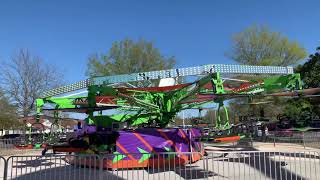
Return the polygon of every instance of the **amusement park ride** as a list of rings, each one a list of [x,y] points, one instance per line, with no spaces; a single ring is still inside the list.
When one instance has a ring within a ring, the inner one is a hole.
[[[229,122],[228,110],[223,101],[235,98],[242,97],[271,96],[292,96],[309,95],[319,92],[315,90],[302,90],[302,84],[299,74],[295,74],[292,67],[258,66],[211,64],[201,66],[110,76],[96,77],[50,90],[44,93],[42,98],[36,100],[37,118],[45,111],[53,111],[56,116],[58,112],[75,112],[87,114],[83,127],[78,129],[74,138],[70,138],[67,144],[52,143],[46,146],[44,153],[50,147],[56,152],[62,152],[96,154],[111,154],[115,156],[104,163],[105,167],[120,168],[119,161],[122,167],[146,167],[152,155],[167,152],[173,152],[178,153],[177,158],[184,163],[198,161],[204,153],[203,145],[199,140],[201,133],[197,128],[182,129],[166,127],[180,111],[188,109],[201,108],[207,104],[218,103],[215,130],[224,131],[223,137],[214,137],[221,141],[231,139],[233,135],[228,133],[232,127]],[[115,129],[114,124],[126,123],[127,129]],[[114,115],[104,115],[105,110],[112,110]],[[82,92],[69,94],[82,89],[87,89],[84,96]],[[162,162],[171,161],[173,157],[167,156]],[[192,155],[182,155],[186,152]],[[138,154],[135,157],[129,154]]]

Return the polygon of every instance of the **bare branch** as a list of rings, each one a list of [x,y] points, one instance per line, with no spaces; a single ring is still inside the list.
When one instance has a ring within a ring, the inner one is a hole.
[[[13,102],[17,104],[19,112],[21,112],[21,115],[26,116],[32,114],[34,107],[34,102],[41,94],[43,92],[58,85],[61,79],[61,75],[57,73],[55,68],[44,63],[44,62],[40,57],[34,56],[30,53],[28,49],[20,49],[16,55],[12,57],[10,63],[5,63],[1,69],[3,73],[2,74],[0,79],[2,83],[3,82],[6,93],[9,94]]]

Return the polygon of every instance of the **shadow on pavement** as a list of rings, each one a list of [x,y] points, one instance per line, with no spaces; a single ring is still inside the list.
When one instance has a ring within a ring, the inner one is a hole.
[[[273,179],[284,179],[288,180],[297,179],[302,180],[307,179],[297,174],[296,173],[283,168],[289,164],[285,161],[276,161],[271,157],[278,156],[295,157],[319,159],[319,157],[320,156],[301,153],[293,153],[287,152],[289,153],[273,152],[258,152],[258,149],[256,149],[252,147],[247,147],[245,150],[250,152],[240,153],[246,157],[228,157],[229,153],[217,153],[217,156],[213,157],[207,157],[213,159],[218,158],[217,161],[229,162],[233,162],[238,163],[249,165],[250,167],[254,168],[259,172],[263,174],[267,177]],[[223,152],[225,151],[220,151]]]
[[[37,172],[32,172],[16,177],[12,177],[8,176],[8,179],[25,180],[62,180],[66,179],[77,180],[86,180],[115,179],[122,180],[124,179],[120,177],[113,174],[109,171],[104,170],[100,171],[96,169],[90,168],[84,168],[76,167],[69,165],[66,166],[51,168],[35,171]]]

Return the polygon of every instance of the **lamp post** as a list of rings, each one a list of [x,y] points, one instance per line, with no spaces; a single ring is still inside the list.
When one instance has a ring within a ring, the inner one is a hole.
[[[26,126],[27,126],[28,138],[28,144],[33,144],[31,143],[32,141],[32,134],[31,136],[32,128],[32,124],[31,123],[27,123]]]

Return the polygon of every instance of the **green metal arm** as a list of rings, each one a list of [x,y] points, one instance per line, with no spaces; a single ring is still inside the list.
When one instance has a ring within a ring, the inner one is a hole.
[[[76,96],[64,98],[45,98],[36,100],[37,113],[40,114],[43,108],[44,104],[48,103],[55,104],[55,109],[59,109],[78,108],[79,106],[74,103],[75,100],[83,98],[87,100],[87,104],[81,106],[84,107],[96,107],[96,96],[111,96],[116,98],[117,105],[123,105],[128,107],[124,110],[130,109],[130,107],[139,107],[139,109],[135,108],[136,114],[125,114],[115,115],[108,117],[100,115],[101,116],[93,116],[93,110],[87,110],[88,117],[86,120],[88,124],[97,124],[101,118],[110,123],[115,121],[122,122],[127,121],[132,125],[137,125],[150,122],[155,121],[162,127],[166,126],[176,115],[180,111],[187,108],[200,106],[206,103],[206,102],[194,103],[187,105],[182,105],[180,102],[194,99],[196,95],[205,91],[205,93],[219,96],[222,95],[235,94],[235,92],[225,89],[222,79],[219,72],[206,74],[206,76],[195,82],[190,85],[177,90],[165,92],[157,92],[137,91],[131,90],[129,95],[121,92],[116,89],[106,85],[92,85],[88,87],[88,97]],[[280,89],[289,89],[287,90],[301,89],[302,85],[299,74],[290,74],[286,75],[270,77],[262,79],[261,83],[257,83],[254,87],[237,94],[244,94],[253,95],[267,92],[268,93]],[[224,106],[223,101],[229,98],[222,96],[208,102],[215,102],[219,103],[217,114],[216,128],[225,129],[230,127],[227,107]],[[212,89],[201,89],[211,81]],[[221,106],[224,110],[225,118],[223,121],[220,111]]]
[[[230,128],[229,117],[228,110],[226,106],[225,107],[222,101],[218,103],[218,108],[216,112],[216,128],[221,130],[225,130]],[[220,110],[221,106],[223,108],[225,116],[225,120],[224,118],[223,121],[220,113]]]

